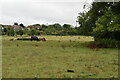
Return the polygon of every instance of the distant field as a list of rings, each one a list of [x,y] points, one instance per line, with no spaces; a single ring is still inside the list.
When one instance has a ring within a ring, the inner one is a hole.
[[[3,36],[2,52],[3,60],[3,66],[2,77],[5,78],[32,78],[36,77],[41,78],[103,78],[118,77],[118,63],[117,65],[118,59],[118,50],[116,49],[100,49],[96,50],[90,49],[85,46],[86,43],[90,41],[94,41],[94,38],[89,36],[38,36],[40,37],[44,37],[48,40],[46,42],[38,41],[19,41],[15,40],[19,37],[13,37]],[[73,72],[67,72],[68,69],[75,71]],[[10,39],[15,39],[12,41],[10,41]]]

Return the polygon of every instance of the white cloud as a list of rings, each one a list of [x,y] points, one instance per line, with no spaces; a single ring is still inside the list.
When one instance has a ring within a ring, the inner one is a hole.
[[[1,0],[1,2],[90,2],[95,0]]]
[[[0,4],[2,7],[1,11],[2,13],[2,19],[1,23],[4,24],[13,24],[14,22],[23,23],[26,25],[37,23],[39,24],[54,23],[62,23],[60,24],[68,23],[74,25],[78,15],[78,13],[83,11],[83,8],[84,2],[66,2],[69,0],[64,0],[63,2],[61,1],[62,2],[57,2],[57,0],[56,0],[56,2],[53,1],[55,0],[49,0],[51,1],[45,0],[46,1],[42,0],[28,0],[30,1],[26,0],[4,0],[4,1],[2,0]],[[40,2],[43,1],[45,2]],[[58,0],[59,1],[61,0]]]

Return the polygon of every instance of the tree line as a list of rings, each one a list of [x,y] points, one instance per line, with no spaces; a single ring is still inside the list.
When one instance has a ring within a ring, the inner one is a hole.
[[[69,35],[80,35],[76,32],[78,32],[76,28],[69,24],[60,25],[59,23],[51,24],[52,25],[47,25],[41,24],[43,25],[38,24],[28,25],[29,26],[24,26],[24,24],[20,23],[22,24],[18,24],[16,21],[14,24],[15,25],[1,25],[2,27],[1,26],[2,34],[3,35],[13,36],[22,35],[20,36],[25,35],[30,35],[28,36],[37,35],[64,35],[62,36]]]

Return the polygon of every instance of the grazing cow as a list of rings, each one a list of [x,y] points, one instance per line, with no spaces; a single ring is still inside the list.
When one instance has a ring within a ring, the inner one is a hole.
[[[43,37],[39,38],[39,41],[45,41],[47,40]]]
[[[34,36],[31,36],[31,41],[34,40],[39,41],[38,37]]]

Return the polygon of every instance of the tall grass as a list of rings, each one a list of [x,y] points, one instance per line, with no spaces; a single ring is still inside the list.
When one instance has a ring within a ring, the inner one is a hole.
[[[2,55],[3,59],[2,65],[3,65],[2,77],[5,78],[36,78],[34,77],[41,78],[102,78],[100,77],[105,78],[118,77],[118,63],[117,65],[118,59],[118,50],[116,49],[109,49],[111,48],[105,49],[100,49],[97,51],[85,47],[86,43],[92,40],[91,37],[77,36],[62,36],[62,39],[61,36],[44,36],[47,40],[46,42],[38,41],[19,41],[15,40],[19,37],[11,37],[3,36],[3,51]],[[68,69],[73,70],[74,70],[74,73],[67,72]],[[12,41],[10,41],[10,39],[15,39]],[[60,41],[59,39],[60,37]]]

